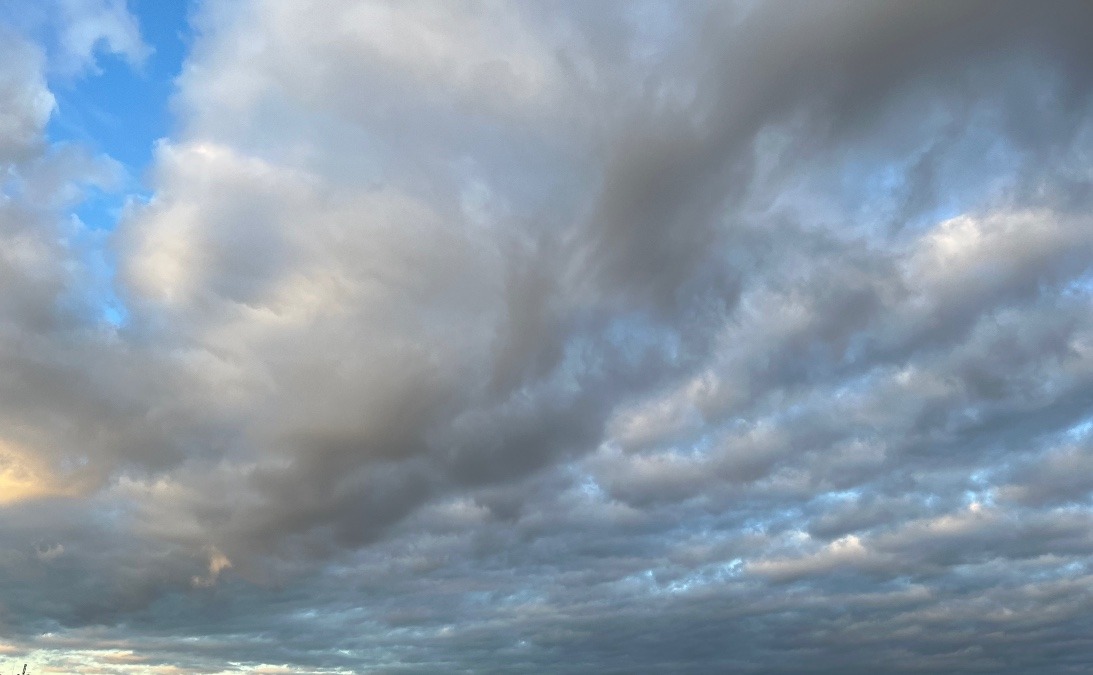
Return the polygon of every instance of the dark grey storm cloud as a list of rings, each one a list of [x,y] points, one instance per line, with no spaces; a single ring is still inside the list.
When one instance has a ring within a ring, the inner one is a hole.
[[[1080,2],[406,3],[203,0],[191,9],[196,35],[176,88],[177,134],[158,143],[150,201],[133,201],[111,234],[91,233],[66,216],[87,186],[108,185],[118,169],[110,159],[48,142],[47,56],[16,27],[0,36],[0,242],[0,629],[0,657],[29,655],[43,672],[164,673],[233,672],[1080,672],[1093,668],[1093,294],[1093,9]],[[69,2],[72,38],[55,68],[85,69],[99,43],[137,63],[147,51],[122,3]],[[129,318],[119,326],[100,316],[108,293],[124,300]]]

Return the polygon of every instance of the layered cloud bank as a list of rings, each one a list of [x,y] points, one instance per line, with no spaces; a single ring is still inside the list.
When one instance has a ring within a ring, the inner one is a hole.
[[[113,231],[94,230],[70,215],[87,187],[110,187],[121,169],[109,157],[49,140],[50,75],[94,72],[96,54],[113,51],[138,67],[150,51],[123,2],[66,2],[0,32],[0,575],[0,658],[32,656],[42,672],[777,672],[1061,672],[1093,668],[1093,210],[1093,13],[1087,3],[927,2],[905,3],[402,3],[205,0],[191,8],[195,37],[176,88],[177,133],[158,142],[149,200],[133,198]],[[126,306],[122,319],[103,310],[112,297]]]

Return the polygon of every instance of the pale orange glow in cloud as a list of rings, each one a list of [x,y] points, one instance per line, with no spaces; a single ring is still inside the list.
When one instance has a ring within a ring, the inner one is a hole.
[[[0,438],[0,506],[2,506],[40,497],[70,495],[74,493],[73,487],[60,480],[45,463],[23,448]]]

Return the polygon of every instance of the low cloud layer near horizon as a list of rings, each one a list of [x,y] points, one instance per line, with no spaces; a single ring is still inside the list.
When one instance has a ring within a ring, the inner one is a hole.
[[[1093,663],[1093,5],[1082,2],[415,2],[204,0],[190,6],[193,33],[171,105],[174,132],[156,143],[146,198],[133,196],[112,228],[92,228],[71,214],[90,192],[115,189],[127,167],[83,144],[50,139],[51,78],[90,77],[107,54],[138,70],[154,49],[123,0],[17,1],[0,36],[0,589],[0,662],[31,658],[38,673],[389,672],[1087,672]]]

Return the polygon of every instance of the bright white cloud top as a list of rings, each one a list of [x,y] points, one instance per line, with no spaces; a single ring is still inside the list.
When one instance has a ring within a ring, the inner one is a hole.
[[[31,662],[33,673],[692,672],[1077,672],[1093,668],[1093,6],[1083,3],[977,2],[419,2],[204,0],[188,5],[184,58],[163,111],[171,120],[148,168],[111,156],[111,141],[61,133],[59,94],[104,85],[118,69],[154,79],[153,2],[113,0],[14,1],[0,13],[0,570],[0,663]],[[105,228],[80,215],[102,193],[124,202]]]

